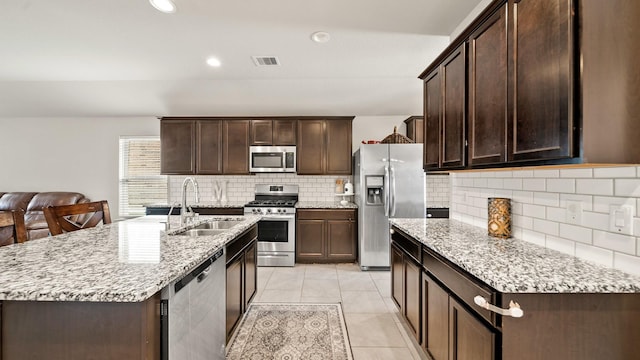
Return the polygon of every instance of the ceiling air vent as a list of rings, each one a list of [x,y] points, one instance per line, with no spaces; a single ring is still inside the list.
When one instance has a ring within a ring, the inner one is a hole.
[[[257,66],[279,66],[280,64],[278,58],[274,56],[252,56],[253,63]]]

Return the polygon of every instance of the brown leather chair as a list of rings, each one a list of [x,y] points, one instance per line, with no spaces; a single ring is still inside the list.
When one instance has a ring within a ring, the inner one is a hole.
[[[0,212],[0,227],[6,227],[11,226],[13,230],[13,236],[14,242],[21,243],[25,242],[27,239],[27,234],[24,221],[24,211],[20,209],[17,210]]]
[[[88,228],[94,227],[100,223],[107,224],[111,223],[110,211],[107,200],[79,204],[58,206],[50,206],[43,209],[44,213],[49,229],[50,235],[58,235],[66,232],[70,232]]]

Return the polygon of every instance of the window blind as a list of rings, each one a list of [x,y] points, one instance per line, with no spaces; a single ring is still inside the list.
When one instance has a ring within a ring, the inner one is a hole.
[[[168,196],[167,186],[168,182],[167,176],[160,175],[160,137],[120,137],[119,144],[119,161],[120,165],[119,176],[119,216],[124,217],[140,216],[145,215],[145,206],[149,204],[166,204]]]

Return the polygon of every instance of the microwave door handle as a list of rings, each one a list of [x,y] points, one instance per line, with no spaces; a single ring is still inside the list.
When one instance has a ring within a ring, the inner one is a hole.
[[[282,168],[283,170],[286,169],[286,153],[287,155],[286,151],[283,151],[282,154]]]

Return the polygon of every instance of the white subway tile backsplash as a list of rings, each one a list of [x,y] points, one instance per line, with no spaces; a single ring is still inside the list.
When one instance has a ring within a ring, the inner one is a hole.
[[[602,265],[609,267],[613,267],[613,262],[614,252],[610,250],[605,249],[584,244],[576,243],[576,256],[596,263]]]
[[[593,176],[597,178],[632,178],[636,177],[636,167],[604,167],[602,168],[593,168]]]
[[[560,199],[559,194],[551,193],[540,192],[536,192],[535,194],[534,192],[534,204],[541,205],[558,207],[560,204]]]
[[[523,190],[536,191],[545,191],[546,189],[546,184],[544,179],[524,179],[523,182]]]
[[[575,184],[575,179],[546,179],[546,191],[550,192],[559,193],[575,193],[576,189]]]
[[[589,178],[593,177],[593,170],[590,168],[580,168],[576,169],[560,169],[560,177],[565,178]]]
[[[542,219],[546,218],[546,209],[544,206],[529,204],[523,204],[523,215]]]
[[[628,273],[636,275],[640,275],[640,257],[626,255],[621,253],[616,252],[614,255],[614,268],[624,271]]]
[[[557,169],[542,169],[538,170],[534,170],[534,177],[539,178],[559,178],[560,176],[560,171]]]
[[[612,179],[576,179],[576,192],[581,194],[600,195],[610,196],[614,195],[614,183]]]
[[[555,237],[551,236],[546,236],[546,247],[552,249],[571,255],[575,256],[575,242]]]
[[[512,199],[512,236],[540,245],[573,254],[581,258],[625,271],[640,273],[640,186],[640,167],[620,167],[544,169],[527,168],[519,170],[501,171],[494,170],[465,172],[464,178],[468,180],[465,187],[455,180],[451,181],[451,217],[486,229],[486,197],[506,197]],[[609,206],[613,204],[630,204],[636,207],[634,214],[634,237],[609,232]],[[566,217],[566,204],[567,200],[578,201],[582,204],[583,212],[581,224],[570,224]]]
[[[534,230],[543,233],[550,235],[557,236],[559,235],[559,223],[557,222],[540,219],[534,218],[533,221],[533,226]]]
[[[640,179],[615,179],[615,195],[617,196],[636,197],[640,197]]]
[[[636,255],[636,238],[632,236],[616,234],[599,230],[595,230],[593,234],[593,244],[600,247],[632,255]]]
[[[568,224],[560,224],[560,237],[582,243],[589,244],[593,244],[593,230],[591,229],[580,226]]]

